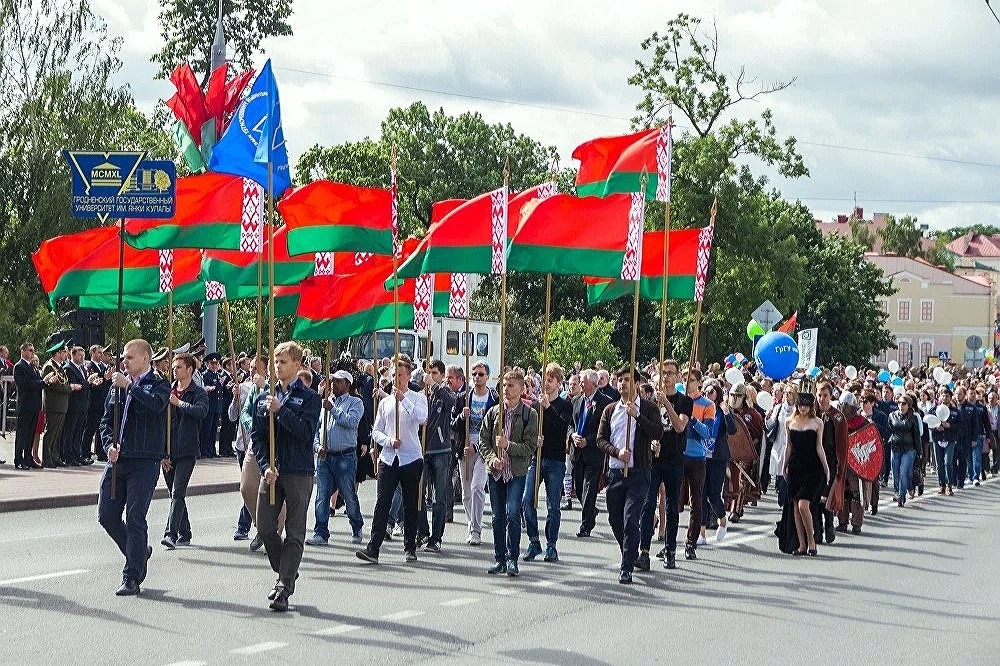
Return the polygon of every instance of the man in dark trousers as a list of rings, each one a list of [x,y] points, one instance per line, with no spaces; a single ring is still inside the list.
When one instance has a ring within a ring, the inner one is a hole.
[[[76,346],[72,348],[70,357],[64,365],[64,370],[69,380],[72,391],[69,396],[66,420],[63,431],[63,449],[65,453],[64,458],[68,464],[78,466],[89,465],[94,462],[89,456],[89,449],[85,454],[83,450],[83,434],[85,429],[90,399],[90,384],[87,379],[87,373],[84,363],[84,355],[85,351],[82,347]]]
[[[24,342],[21,346],[21,359],[13,366],[13,373],[17,398],[16,406],[17,420],[15,438],[14,461],[15,467],[19,469],[36,469],[41,467],[32,458],[32,446],[42,404],[42,389],[45,383],[31,362],[34,351],[34,344]]]
[[[606,463],[606,454],[597,446],[597,433],[601,416],[606,406],[612,402],[604,393],[598,390],[598,372],[587,368],[581,374],[583,393],[574,400],[573,419],[573,430],[569,436],[569,443],[573,451],[573,472],[576,494],[582,505],[582,517],[578,537],[590,537],[596,522],[597,511],[596,504],[599,483]]]
[[[110,388],[110,377],[112,370],[105,362],[105,349],[98,345],[91,345],[90,350],[90,359],[85,366],[88,374],[88,378],[93,377],[90,390],[90,398],[86,426],[83,433],[82,449],[85,456],[96,455],[98,460],[105,461],[103,448],[100,439],[96,437]]]
[[[288,597],[293,594],[304,547],[307,516],[315,469],[313,447],[321,410],[321,400],[318,394],[296,378],[303,354],[302,348],[294,342],[285,342],[275,347],[273,357],[274,371],[277,381],[273,395],[265,393],[258,398],[254,407],[251,435],[253,451],[262,476],[258,491],[257,524],[272,569],[277,575],[277,580],[268,597],[271,609],[278,612],[288,611]],[[275,460],[273,469],[270,463],[270,430],[273,413]],[[283,540],[277,527],[283,505],[286,511]],[[273,485],[275,501],[271,503],[269,494]]]
[[[227,418],[221,416],[222,412],[226,411],[233,398],[233,391],[237,385],[233,361],[227,357],[223,359],[221,374],[223,387],[220,400],[220,417],[221,425],[219,431],[219,438],[218,447],[220,457],[237,457],[234,448],[234,444],[236,433],[236,423]]]
[[[68,357],[65,340],[60,340],[46,351],[53,356],[43,365],[41,373],[44,383],[43,408],[45,412],[45,429],[43,443],[43,465],[50,468],[66,466],[61,450],[62,435],[71,388],[62,365]]]
[[[606,497],[609,523],[621,550],[620,584],[630,584],[639,546],[639,518],[649,489],[654,440],[657,444],[663,432],[659,409],[655,403],[640,397],[637,388],[639,373],[628,364],[616,370],[622,399],[607,406],[600,417],[597,440],[599,448],[609,456],[609,471]]]
[[[152,348],[146,340],[137,339],[128,342],[123,349],[124,372],[115,372],[112,376],[112,389],[100,428],[101,436],[108,462],[102,475],[98,501],[98,520],[125,557],[122,586],[115,593],[119,596],[138,595],[147,571],[147,561],[153,551],[148,542],[147,514],[160,471],[160,462],[165,456],[165,412],[170,392],[169,382],[155,374],[151,367]],[[115,432],[116,420],[119,424],[119,433]]]
[[[200,439],[201,457],[206,458],[216,458],[216,443],[219,427],[220,416],[223,410],[224,386],[224,374],[220,366],[221,356],[216,352],[211,352],[205,358],[207,368],[202,375],[203,383],[209,399],[209,412],[203,422]]]

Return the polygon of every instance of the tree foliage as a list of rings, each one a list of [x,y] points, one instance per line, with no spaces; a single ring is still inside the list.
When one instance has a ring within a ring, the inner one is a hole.
[[[166,78],[181,63],[188,62],[195,72],[202,72],[201,86],[205,86],[210,73],[211,51],[215,36],[218,10],[217,2],[208,0],[160,0],[159,22],[164,45],[159,51],[151,56],[151,61],[159,67],[157,77]],[[251,68],[255,56],[262,52],[261,43],[269,37],[292,35],[292,29],[288,22],[292,12],[292,0],[222,0],[224,17],[223,22],[230,60],[243,69]]]
[[[601,360],[609,369],[621,365],[622,361],[620,350],[612,343],[611,336],[614,326],[612,322],[600,317],[593,317],[588,320],[561,318],[551,324],[549,335],[549,361],[557,363],[566,368],[571,368],[576,361],[582,362],[582,367],[593,367],[596,361]],[[535,352],[535,363],[540,364],[543,356],[540,340]]]
[[[921,244],[923,237],[923,231],[919,228],[916,217],[908,215],[898,219],[893,215],[887,214],[885,218],[885,224],[878,232],[882,242],[882,252],[909,257],[923,256],[923,248]]]

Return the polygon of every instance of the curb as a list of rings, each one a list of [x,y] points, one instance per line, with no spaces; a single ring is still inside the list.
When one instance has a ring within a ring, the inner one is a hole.
[[[87,506],[97,506],[98,492],[82,493],[45,497],[25,498],[9,500],[0,500],[0,513],[45,509]],[[187,491],[187,496],[192,496],[235,492],[239,490],[239,481],[228,481],[202,484],[190,486]],[[162,499],[170,497],[166,487],[157,487],[152,499]]]

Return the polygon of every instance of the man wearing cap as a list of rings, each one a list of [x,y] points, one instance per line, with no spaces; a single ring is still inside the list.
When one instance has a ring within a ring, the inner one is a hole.
[[[170,350],[166,347],[160,347],[154,354],[151,359],[154,372],[162,378],[170,380],[170,367],[171,361]]]
[[[332,398],[325,399],[314,446],[316,452],[317,484],[315,503],[315,523],[313,536],[306,540],[306,544],[316,546],[327,545],[329,538],[330,499],[336,490],[343,499],[347,517],[351,525],[353,535],[352,540],[356,545],[362,543],[363,520],[355,486],[358,460],[357,453],[358,426],[364,414],[364,405],[359,397],[350,395],[353,378],[350,372],[340,369],[333,374],[331,382]]]
[[[63,427],[65,422],[71,388],[63,368],[69,354],[64,340],[60,340],[46,351],[53,355],[43,366],[41,373],[44,383],[43,408],[45,412],[46,426],[43,442],[43,461],[45,467],[60,467],[65,465],[60,449]]]
[[[236,423],[221,415],[232,402],[234,390],[238,384],[235,377],[235,368],[231,358],[225,357],[222,361],[221,375],[223,383],[220,404],[220,413],[219,446],[219,455],[223,457],[237,457],[233,447],[236,434]]]
[[[168,382],[154,374],[151,367],[152,348],[146,340],[137,339],[127,342],[123,350],[124,372],[115,372],[111,379],[113,388],[101,425],[101,437],[109,463],[102,474],[98,503],[98,520],[125,557],[122,585],[115,594],[119,596],[137,595],[146,574],[147,562],[153,550],[148,544],[147,513],[160,472],[160,461],[165,457],[166,429],[165,412],[171,390]],[[116,423],[121,430],[115,432]]]
[[[200,443],[201,457],[206,458],[216,458],[216,439],[218,434],[219,422],[222,411],[222,399],[224,392],[224,376],[220,366],[221,357],[218,352],[211,352],[205,356],[205,361],[208,367],[202,375],[203,383],[209,399],[209,412],[202,424]]]

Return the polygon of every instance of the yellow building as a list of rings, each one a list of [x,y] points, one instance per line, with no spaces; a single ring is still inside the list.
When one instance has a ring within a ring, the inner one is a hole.
[[[896,339],[896,348],[887,350],[873,360],[883,366],[891,360],[896,360],[903,366],[926,365],[929,357],[946,358],[966,367],[982,366],[983,355],[977,350],[969,350],[967,343],[971,337],[977,336],[987,348],[992,344],[992,334],[995,310],[989,280],[978,276],[961,276],[918,258],[868,253],[866,259],[881,268],[898,293],[888,298],[880,299],[882,308],[888,315],[886,326]]]

